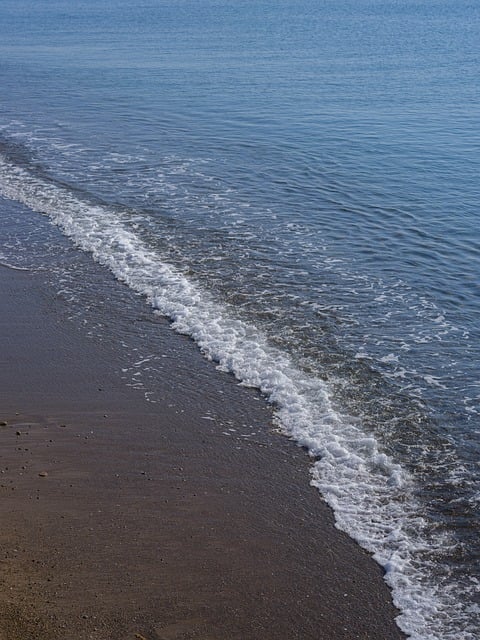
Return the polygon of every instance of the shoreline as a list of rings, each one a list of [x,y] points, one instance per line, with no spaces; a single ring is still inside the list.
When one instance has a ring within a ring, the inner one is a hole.
[[[309,457],[296,445],[274,431],[270,409],[254,390],[239,387],[233,377],[216,371],[188,338],[173,333],[163,318],[150,320],[165,358],[165,371],[154,380],[163,402],[148,403],[142,393],[122,381],[116,341],[88,337],[74,321],[65,321],[65,304],[37,273],[13,270],[0,265],[2,307],[1,408],[1,458],[3,566],[0,605],[0,640],[13,638],[46,640],[69,637],[102,640],[143,638],[147,640],[212,639],[387,639],[406,638],[394,623],[396,612],[379,566],[352,540],[334,527],[333,513],[309,482]],[[139,315],[146,313],[143,301],[137,297]]]

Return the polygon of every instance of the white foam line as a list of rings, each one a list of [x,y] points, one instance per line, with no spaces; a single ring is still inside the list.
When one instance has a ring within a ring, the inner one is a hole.
[[[401,610],[398,625],[415,640],[474,640],[474,635],[467,630],[462,633],[457,626],[454,634],[446,631],[450,616],[462,619],[462,608],[453,595],[432,585],[428,587],[423,579],[428,572],[415,561],[416,554],[429,546],[420,533],[426,524],[420,515],[421,509],[413,497],[413,481],[401,468],[380,450],[374,438],[364,433],[360,425],[339,415],[332,406],[327,386],[321,380],[307,376],[295,367],[285,353],[269,344],[267,338],[252,325],[236,318],[227,307],[217,304],[211,296],[162,259],[121,222],[121,214],[80,200],[64,189],[37,179],[25,171],[0,159],[0,192],[5,196],[21,202],[36,211],[47,214],[81,249],[91,253],[96,260],[109,268],[117,278],[145,296],[156,312],[171,318],[174,329],[193,338],[207,358],[216,362],[221,369],[231,372],[246,385],[260,389],[274,406],[283,432],[308,448],[312,456],[321,458],[313,465],[312,484],[317,487],[334,510],[337,524],[373,554],[375,558],[385,569],[387,582],[392,587],[394,603]]]
[[[30,269],[23,267],[16,266],[6,262],[1,261],[0,264],[1,267],[7,268],[12,270],[21,271],[30,271]]]

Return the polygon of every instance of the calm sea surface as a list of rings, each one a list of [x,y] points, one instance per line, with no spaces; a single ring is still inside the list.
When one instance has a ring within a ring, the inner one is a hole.
[[[337,523],[382,563],[400,613],[397,624],[416,640],[472,640],[480,637],[480,223],[480,4],[466,0],[242,0],[77,0],[2,0],[0,7],[0,194],[37,212],[38,228],[25,233],[21,221],[0,221],[0,261],[19,267],[40,268],[48,260],[35,241],[51,233],[49,265],[56,250],[52,221],[79,246],[144,297],[154,310],[171,318],[175,329],[192,336],[207,357],[245,383],[260,389],[275,408],[279,428],[308,448],[314,460],[311,480],[335,510]]]

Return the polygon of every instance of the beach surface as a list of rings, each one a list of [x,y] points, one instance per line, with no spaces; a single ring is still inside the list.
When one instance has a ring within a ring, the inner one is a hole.
[[[1,325],[0,386],[0,437],[1,543],[0,640],[96,639],[101,640],[259,639],[399,639],[404,637],[394,621],[396,614],[380,568],[356,543],[335,528],[332,512],[309,482],[309,455],[275,430],[270,408],[254,390],[245,388],[207,362],[189,339],[172,332],[166,320],[156,317],[139,297],[137,318],[132,320],[132,332],[142,327],[156,335],[156,349],[164,353],[165,368],[155,383],[161,402],[147,402],[144,393],[122,379],[120,346],[104,321],[104,339],[88,335],[79,322],[67,318],[69,310],[41,273],[0,267],[0,272]]]

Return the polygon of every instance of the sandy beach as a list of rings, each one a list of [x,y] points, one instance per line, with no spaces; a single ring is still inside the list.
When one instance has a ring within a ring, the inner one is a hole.
[[[174,334],[162,318],[150,319],[165,355],[165,372],[155,383],[165,402],[149,403],[139,390],[127,385],[121,376],[116,339],[101,340],[88,336],[79,324],[66,318],[65,304],[39,273],[1,268],[0,438],[1,544],[0,640],[136,640],[217,640],[346,639],[391,640],[404,637],[394,622],[396,613],[380,568],[356,543],[335,528],[332,513],[309,483],[309,460],[306,452],[275,431],[270,409],[255,391],[238,386],[233,377],[217,371],[187,338]],[[138,315],[151,314],[142,299],[138,298]]]

